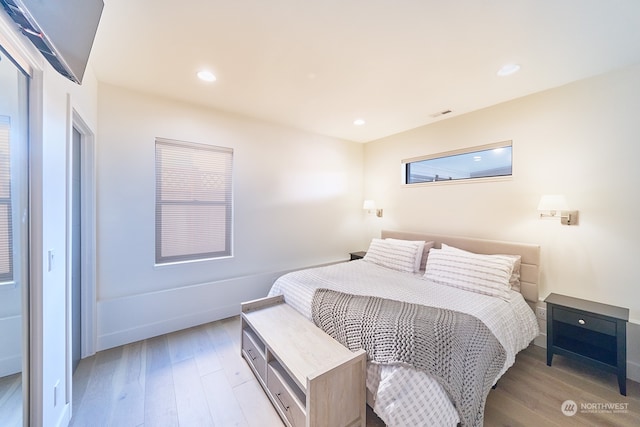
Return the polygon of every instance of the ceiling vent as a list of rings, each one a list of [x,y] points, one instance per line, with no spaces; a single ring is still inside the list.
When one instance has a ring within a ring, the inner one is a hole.
[[[448,109],[446,110],[445,110],[431,114],[430,116],[431,118],[435,118],[452,113],[452,110]]]

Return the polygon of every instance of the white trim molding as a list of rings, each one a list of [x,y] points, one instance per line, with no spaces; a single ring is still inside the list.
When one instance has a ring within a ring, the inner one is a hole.
[[[240,302],[247,301],[266,296],[271,286],[276,279],[287,271],[253,275],[159,291],[98,301],[98,351],[214,321],[240,314]]]

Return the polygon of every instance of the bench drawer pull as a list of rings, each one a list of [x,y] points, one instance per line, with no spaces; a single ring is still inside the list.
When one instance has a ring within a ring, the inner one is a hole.
[[[281,393],[277,393],[276,396],[278,400],[282,406],[285,410],[285,411],[289,411],[289,406],[285,404],[281,398]]]

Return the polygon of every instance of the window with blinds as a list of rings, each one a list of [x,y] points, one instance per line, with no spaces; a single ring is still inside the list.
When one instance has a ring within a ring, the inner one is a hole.
[[[10,146],[10,124],[9,117],[5,116],[0,116],[0,283],[13,281],[13,240],[11,190]]]
[[[233,150],[228,148],[156,138],[156,264],[217,258],[231,256],[232,250],[232,172]]]

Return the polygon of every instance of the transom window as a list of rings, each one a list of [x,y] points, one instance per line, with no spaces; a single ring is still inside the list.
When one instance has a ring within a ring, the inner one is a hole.
[[[232,170],[233,150],[228,148],[156,138],[156,264],[217,258],[231,256],[232,252]]]
[[[512,175],[512,141],[486,145],[404,160],[402,162],[405,168],[404,184],[415,184],[448,181],[470,180],[484,178],[508,177]]]

